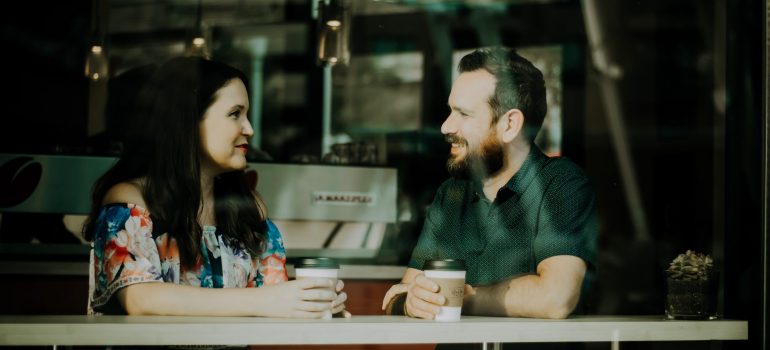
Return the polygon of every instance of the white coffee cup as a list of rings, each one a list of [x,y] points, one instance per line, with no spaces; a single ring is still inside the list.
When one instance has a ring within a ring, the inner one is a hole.
[[[295,270],[295,275],[296,279],[311,278],[327,278],[332,280],[332,290],[336,293],[336,288],[339,272],[339,266],[333,259],[327,258],[301,258],[294,264]],[[331,319],[332,317],[331,311],[323,316],[323,319]]]
[[[463,260],[446,259],[440,260],[429,260],[424,263],[423,269],[425,276],[435,282],[439,285],[439,294],[443,295],[446,299],[445,304],[441,306],[440,313],[435,316],[435,321],[458,321],[461,317],[462,306],[464,294],[466,270],[465,264]]]

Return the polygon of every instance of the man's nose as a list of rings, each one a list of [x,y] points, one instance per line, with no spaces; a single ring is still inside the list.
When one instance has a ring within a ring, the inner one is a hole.
[[[453,134],[457,132],[457,127],[453,117],[453,114],[450,114],[442,124],[440,129],[442,134],[448,135],[449,134]]]

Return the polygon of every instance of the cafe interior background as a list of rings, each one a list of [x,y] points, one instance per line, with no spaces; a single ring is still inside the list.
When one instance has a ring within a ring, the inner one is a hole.
[[[765,158],[766,58],[764,52],[766,2],[743,0],[659,0],[641,1],[511,0],[507,1],[351,0],[322,5],[304,0],[97,0],[16,2],[0,14],[4,92],[0,132],[0,270],[0,314],[76,314],[86,312],[88,245],[79,234],[91,183],[120,152],[120,132],[130,121],[131,98],[151,67],[175,55],[200,55],[229,63],[245,71],[251,80],[251,119],[255,127],[249,166],[260,173],[258,186],[285,236],[289,259],[310,255],[333,257],[365,274],[348,282],[352,313],[378,313],[382,295],[399,274],[367,279],[366,271],[405,266],[436,188],[448,177],[444,165],[449,149],[438,129],[448,113],[446,102],[459,58],[477,47],[500,45],[514,47],[544,72],[548,91],[548,115],[536,143],[549,155],[567,157],[585,169],[596,191],[599,223],[597,280],[589,299],[590,313],[608,315],[663,315],[666,267],[673,258],[689,249],[712,255],[720,273],[718,307],[721,317],[749,320],[750,341],[687,343],[694,348],[743,348],[756,345],[766,326],[766,235]],[[354,195],[363,203],[311,208],[309,190],[316,199]],[[671,348],[677,343],[624,345],[628,348]],[[329,18],[341,21],[339,26],[328,26]],[[41,163],[44,175],[34,174]]]

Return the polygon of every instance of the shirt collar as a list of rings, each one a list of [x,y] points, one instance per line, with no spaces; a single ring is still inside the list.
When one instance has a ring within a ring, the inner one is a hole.
[[[498,192],[497,200],[501,201],[513,196],[520,197],[532,181],[536,176],[538,170],[548,158],[536,145],[532,144],[529,152],[524,162],[520,168]],[[473,180],[472,183],[474,195],[473,196],[473,203],[484,197],[482,182]]]

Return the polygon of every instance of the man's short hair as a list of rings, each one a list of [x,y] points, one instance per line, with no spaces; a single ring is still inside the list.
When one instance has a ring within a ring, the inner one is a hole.
[[[521,110],[524,115],[524,134],[533,142],[542,125],[547,109],[545,84],[542,73],[528,60],[520,55],[513,49],[498,47],[478,49],[462,58],[458,65],[458,71],[461,73],[474,71],[480,69],[486,70],[496,78],[496,84],[494,94],[490,97],[488,102],[494,114],[492,122],[496,122],[507,111],[514,108]]]

